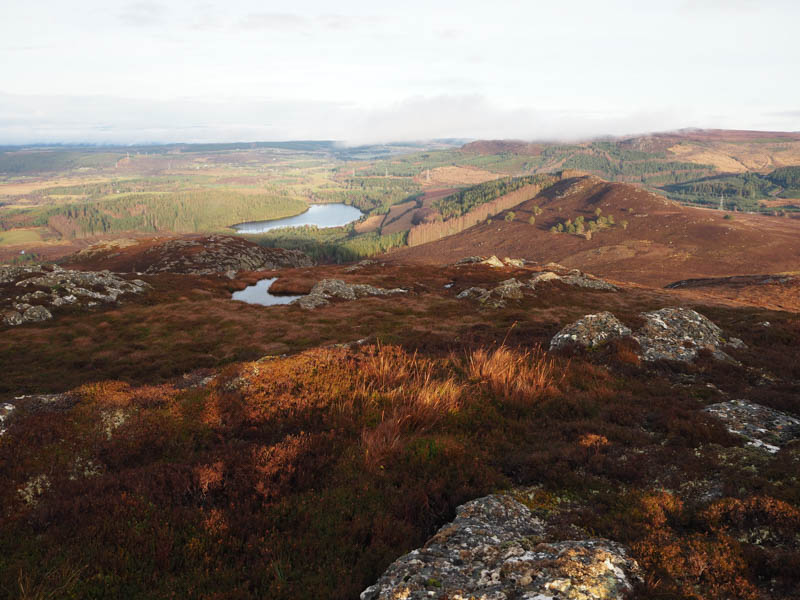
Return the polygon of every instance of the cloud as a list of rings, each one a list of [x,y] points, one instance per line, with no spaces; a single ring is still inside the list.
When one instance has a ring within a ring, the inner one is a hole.
[[[616,114],[527,108],[502,108],[480,95],[415,96],[388,105],[371,107],[320,101],[279,101],[247,100],[212,102],[197,99],[158,101],[97,97],[24,96],[0,94],[0,144],[16,144],[62,142],[121,143],[260,141],[298,139],[336,139],[352,145],[397,141],[409,141],[439,138],[504,138],[569,141],[604,135],[619,135],[676,129],[691,126],[710,127],[725,123],[694,120],[685,110],[667,109]]]
[[[765,113],[765,116],[769,117],[773,117],[789,119],[800,119],[800,109],[796,110],[791,110],[771,112]]]
[[[318,24],[327,29],[336,30],[353,29],[359,27],[374,27],[379,25],[385,21],[385,19],[377,16],[356,16],[340,14],[328,14],[317,17],[315,20]]]
[[[251,13],[242,18],[238,23],[239,27],[246,29],[276,29],[280,30],[291,29],[301,29],[306,27],[310,24],[309,20],[296,14],[273,12],[260,12],[258,13]]]
[[[163,6],[154,2],[144,1],[127,4],[118,16],[121,23],[127,26],[138,27],[150,27],[161,22],[166,12]]]

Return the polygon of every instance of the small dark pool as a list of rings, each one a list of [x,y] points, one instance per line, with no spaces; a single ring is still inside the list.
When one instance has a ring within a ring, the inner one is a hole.
[[[258,281],[255,285],[249,286],[243,290],[234,292],[232,296],[232,300],[242,301],[247,303],[268,306],[273,305],[288,304],[301,297],[296,295],[273,295],[268,292],[268,289],[277,278],[269,278]]]

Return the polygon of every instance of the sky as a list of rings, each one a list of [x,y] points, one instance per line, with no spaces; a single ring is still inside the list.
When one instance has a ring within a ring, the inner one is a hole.
[[[350,144],[447,138],[569,140],[690,128],[719,128],[800,131],[800,46],[797,42],[798,0],[603,0],[489,0],[375,2],[354,0],[228,1],[1,0],[0,5],[0,144],[93,142],[98,143],[203,142],[308,139],[334,139]]]

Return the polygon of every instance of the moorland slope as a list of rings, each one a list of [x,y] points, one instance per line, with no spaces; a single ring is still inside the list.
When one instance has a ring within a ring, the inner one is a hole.
[[[490,255],[518,257],[542,263],[555,262],[604,276],[645,284],[662,286],[680,279],[792,271],[800,261],[800,220],[687,207],[630,184],[607,182],[591,175],[562,181],[517,206],[463,232],[423,246],[399,249],[390,255],[395,260],[431,263],[452,262],[469,255]],[[572,232],[566,230],[580,220],[583,226]],[[564,232],[551,230],[565,225]]]

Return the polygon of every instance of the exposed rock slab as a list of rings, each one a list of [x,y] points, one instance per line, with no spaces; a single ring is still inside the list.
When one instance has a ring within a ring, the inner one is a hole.
[[[662,360],[670,360],[690,362],[696,358],[699,350],[704,349],[711,351],[715,358],[722,360],[734,360],[720,348],[727,344],[723,337],[721,328],[696,311],[685,308],[664,308],[659,310],[641,314],[646,320],[644,325],[636,332],[635,337],[642,349],[642,358],[649,361]],[[741,339],[733,343],[740,347]]]
[[[718,418],[723,422],[729,431],[746,439],[748,445],[773,454],[778,452],[780,448],[793,440],[800,438],[800,420],[786,413],[740,399],[709,405],[704,410]]]
[[[87,268],[109,268],[117,272],[170,273],[204,275],[223,274],[233,278],[238,271],[252,271],[313,266],[313,261],[301,251],[262,247],[238,236],[216,235],[199,236],[195,235],[154,241],[116,240],[98,242],[74,255],[73,262]]]
[[[550,349],[552,350],[574,344],[589,348],[593,348],[605,343],[612,339],[631,335],[631,329],[626,326],[610,312],[605,311],[599,313],[587,315],[560,330],[551,340]]]
[[[401,288],[388,289],[380,288],[365,284],[350,284],[338,279],[323,279],[314,285],[309,294],[297,300],[297,304],[306,309],[313,309],[328,304],[331,298],[336,298],[347,300],[355,300],[360,297],[373,296],[384,296],[404,293],[408,291]]]
[[[6,430],[5,426],[10,417],[12,412],[15,410],[15,406],[11,404],[5,403],[0,403],[0,435],[2,435]]]
[[[89,307],[104,303],[116,303],[121,296],[128,294],[139,294],[148,290],[150,285],[139,279],[129,281],[107,271],[100,272],[65,270],[55,266],[38,266],[34,267],[0,267],[0,323],[10,326],[39,322],[51,319],[54,311],[61,307],[72,305],[83,307]]]
[[[490,289],[479,287],[470,287],[457,294],[456,299],[464,299],[468,298],[475,299],[482,305],[493,308],[501,308],[506,305],[506,301],[510,299],[518,300],[523,298],[523,292],[524,284],[516,279],[512,278],[502,282],[494,288]]]
[[[537,600],[599,600],[621,599],[631,590],[640,570],[622,545],[603,539],[569,540],[547,543],[538,541],[544,533],[544,524],[522,504],[509,496],[493,495],[472,501],[459,507],[456,519],[443,527],[421,548],[401,557],[388,568],[380,579],[361,594],[361,600],[392,600],[397,599],[420,600],[424,598],[502,600],[520,599]]]
[[[645,320],[645,324],[634,333],[609,312],[586,315],[577,321],[562,328],[551,340],[550,350],[574,344],[589,348],[595,347],[614,338],[632,336],[638,342],[641,349],[639,356],[644,361],[666,360],[690,362],[696,359],[701,349],[707,349],[719,360],[733,361],[732,357],[722,350],[723,347],[742,348],[746,346],[739,338],[724,339],[722,329],[697,311],[685,308],[664,308],[640,314]]]
[[[203,238],[181,238],[169,240],[159,245],[149,249],[146,253],[152,262],[144,272],[149,273],[167,272],[193,274],[235,273],[239,271],[271,270],[290,267],[307,267],[313,265],[313,261],[301,251],[269,248],[262,247],[232,236],[211,235]]]
[[[520,268],[524,267],[528,261],[521,258],[514,258],[506,257],[501,260],[495,254],[489,257],[483,256],[471,256],[463,258],[454,263],[456,267],[469,264],[480,264],[489,266],[495,268],[511,267]]]
[[[566,275],[561,275],[553,271],[546,271],[539,273],[532,278],[529,283],[531,288],[536,289],[537,284],[552,281],[559,281],[565,284],[584,288],[611,291],[619,291],[616,286],[602,279],[583,273],[576,269],[569,271]]]

